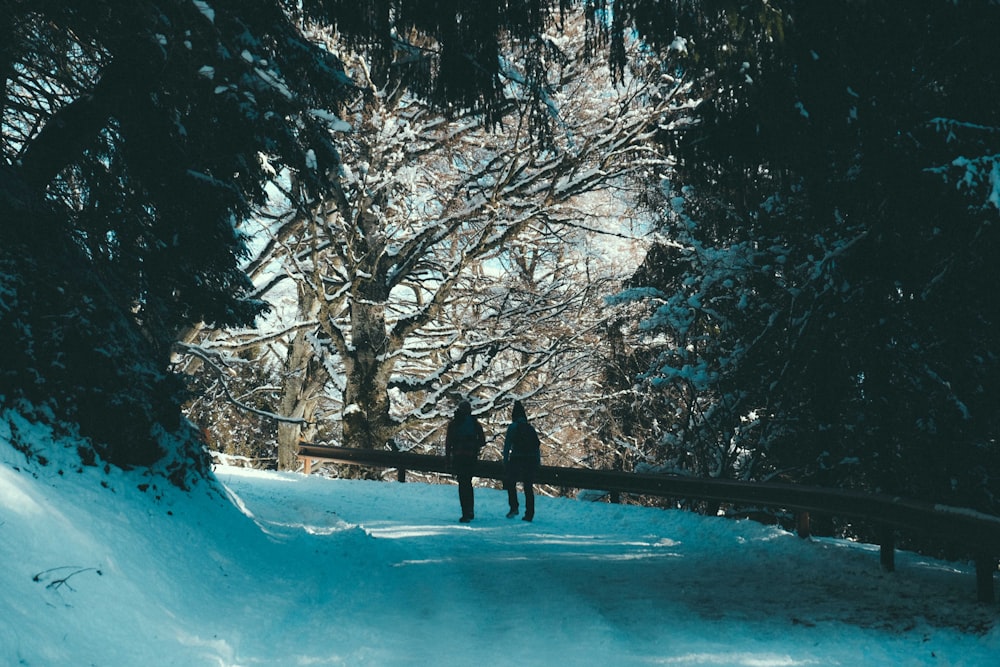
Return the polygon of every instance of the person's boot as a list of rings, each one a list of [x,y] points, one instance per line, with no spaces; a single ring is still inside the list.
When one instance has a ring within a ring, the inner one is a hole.
[[[510,519],[518,515],[519,511],[518,508],[511,508],[509,512],[506,514],[506,518]]]

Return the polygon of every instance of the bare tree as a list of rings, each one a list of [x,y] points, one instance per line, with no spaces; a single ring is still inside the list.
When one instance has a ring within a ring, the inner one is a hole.
[[[306,200],[295,187],[295,177],[276,179],[276,214],[266,227],[269,237],[253,267],[263,291],[295,284],[297,310],[284,340],[283,387],[279,411],[286,420],[279,429],[279,458],[284,468],[293,465],[296,442],[319,417],[341,419],[341,439],[347,446],[408,448],[430,445],[453,398],[470,397],[480,413],[509,401],[509,396],[541,396],[556,377],[566,380],[581,370],[599,306],[598,281],[585,273],[590,263],[572,250],[593,229],[607,226],[606,212],[594,203],[624,196],[618,189],[658,171],[664,161],[648,141],[671,112],[673,96],[637,79],[614,87],[608,75],[573,51],[559,51],[562,66],[543,90],[512,68],[506,69],[513,120],[508,128],[484,128],[476,116],[445,115],[409,95],[373,85],[362,58],[340,53],[363,95],[337,113],[320,110],[339,137],[343,169],[331,175],[336,195],[320,201]],[[531,94],[545,95],[553,115],[552,134],[531,132],[515,107]],[[564,41],[564,49],[583,50],[580,34]]]

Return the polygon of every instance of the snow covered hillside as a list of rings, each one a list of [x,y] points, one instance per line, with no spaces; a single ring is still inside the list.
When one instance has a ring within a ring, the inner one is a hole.
[[[502,492],[477,489],[477,520],[459,525],[456,487],[340,480],[220,467],[217,487],[201,483],[188,494],[138,473],[80,467],[72,440],[62,440],[7,413],[0,428],[0,665],[198,666],[307,665],[1000,665],[996,605],[976,604],[972,568],[900,553],[896,574],[881,573],[875,548],[834,540],[801,540],[777,528],[653,509],[540,497],[535,523],[504,519],[506,503]],[[29,460],[9,443],[14,440],[48,459],[47,466]]]

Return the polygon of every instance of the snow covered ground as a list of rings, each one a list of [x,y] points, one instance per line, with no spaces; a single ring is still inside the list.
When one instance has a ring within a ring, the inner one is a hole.
[[[196,666],[309,665],[737,665],[749,666],[846,665],[1000,665],[999,606],[975,603],[973,568],[899,553],[896,574],[881,573],[875,548],[836,540],[802,540],[777,528],[677,512],[540,497],[535,523],[504,519],[506,497],[496,490],[477,489],[477,520],[459,525],[456,487],[340,480],[219,467],[217,488],[201,483],[189,494],[138,473],[79,467],[72,441],[61,441],[7,413],[0,428],[0,665]],[[14,439],[47,458],[47,466],[28,460],[9,443]]]

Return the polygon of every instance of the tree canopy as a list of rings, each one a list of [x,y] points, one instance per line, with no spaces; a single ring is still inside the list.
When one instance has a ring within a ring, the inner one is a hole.
[[[237,226],[265,201],[264,188],[276,168],[293,168],[302,187],[321,193],[335,187],[340,158],[331,129],[339,104],[357,93],[336,57],[306,35],[305,24],[336,29],[378,53],[394,53],[379,61],[374,73],[424,93],[442,106],[474,109],[494,123],[504,111],[495,45],[503,33],[529,40],[546,18],[550,3],[538,2],[530,13],[500,3],[322,2],[164,0],[142,3],[106,0],[85,3],[4,1],[0,5],[0,59],[3,155],[0,202],[5,212],[2,228],[1,394],[8,402],[20,396],[49,404],[93,439],[102,456],[121,464],[148,464],[162,457],[157,432],[173,432],[190,441],[178,419],[182,385],[165,371],[172,343],[184,327],[200,320],[218,324],[247,323],[262,310],[239,263],[246,247]]]
[[[631,303],[606,330],[616,366],[605,377],[627,401],[611,407],[633,447],[632,462],[695,474],[788,479],[903,493],[997,512],[998,307],[991,273],[1000,240],[1000,83],[991,52],[1000,23],[996,1],[852,0],[834,5],[791,0],[446,1],[436,0],[172,0],[0,1],[0,104],[3,139],[0,179],[0,394],[5,404],[24,398],[81,429],[106,461],[145,466],[168,458],[178,472],[203,464],[195,432],[179,418],[185,385],[167,369],[177,338],[192,324],[246,325],[265,310],[241,264],[248,250],[241,226],[267,203],[268,184],[292,173],[301,206],[342,201],[355,190],[366,142],[340,136],[347,114],[411,95],[448,119],[471,113],[488,129],[518,122],[554,164],[560,164],[558,121],[552,111],[550,74],[560,51],[545,30],[582,11],[587,27],[584,56],[608,57],[612,81],[627,83],[631,59],[645,59],[644,76],[684,92],[693,103],[658,127],[655,139],[674,162],[648,174],[644,203],[659,210],[658,243],[620,301]],[[347,53],[359,55],[371,87],[348,73]],[[365,267],[326,285],[372,282]],[[356,314],[346,305],[327,321],[345,323]],[[343,255],[333,271],[347,271],[357,257]],[[336,231],[347,244],[356,230],[349,224]],[[649,305],[648,317],[639,322],[636,303]],[[332,35],[344,51],[323,46]],[[626,350],[625,333],[642,346]]]
[[[543,74],[529,72],[530,64],[515,60],[518,45],[506,44],[501,59],[507,105],[515,110],[503,127],[484,126],[482,113],[453,111],[390,84],[380,86],[371,76],[372,55],[333,32],[324,38],[327,50],[339,55],[362,95],[341,107],[337,138],[344,162],[334,192],[316,197],[300,192],[293,174],[280,175],[268,215],[260,217],[262,242],[251,266],[262,297],[276,303],[291,303],[253,329],[205,328],[186,350],[198,358],[187,366],[222,400],[231,401],[232,377],[265,366],[278,392],[257,396],[255,413],[279,414],[278,465],[296,469],[298,441],[315,438],[368,448],[431,448],[439,444],[441,429],[460,398],[473,401],[476,412],[500,414],[514,396],[552,404],[572,402],[569,379],[583,368],[580,340],[593,333],[583,314],[598,303],[598,260],[586,260],[577,246],[590,228],[608,225],[594,202],[610,203],[666,163],[652,141],[660,122],[669,116],[676,86],[640,77],[615,85],[605,64],[586,59],[585,21],[578,16],[546,31],[548,68]],[[273,438],[231,438],[203,415],[198,419],[226,452],[273,449]],[[551,126],[544,132],[531,130],[531,108],[541,98]],[[219,409],[211,399],[198,401],[198,414]],[[585,262],[594,277],[583,277]]]
[[[790,1],[761,3],[743,24],[736,21],[727,59],[712,63],[711,88],[686,126],[664,137],[679,161],[664,194],[663,235],[670,240],[651,256],[633,284],[656,288],[657,311],[648,324],[671,341],[646,376],[682,412],[681,424],[662,440],[661,461],[686,462],[705,474],[754,478],[772,476],[899,493],[996,511],[995,494],[1000,484],[996,435],[998,304],[989,271],[997,256],[997,186],[1000,82],[987,51],[1000,22],[997,3],[873,2],[859,0],[834,6]],[[701,29],[689,36],[693,44],[712,43],[713,31]]]

